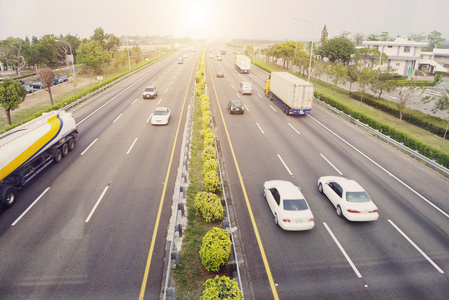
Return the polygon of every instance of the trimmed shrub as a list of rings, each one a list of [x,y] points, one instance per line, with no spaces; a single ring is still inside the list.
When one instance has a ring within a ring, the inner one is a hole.
[[[202,128],[209,128],[210,126],[211,121],[211,117],[209,116],[203,116],[202,119]]]
[[[217,227],[213,227],[205,236],[204,235],[201,247],[199,253],[202,263],[206,270],[215,272],[219,271],[221,266],[226,264],[229,258],[231,251],[231,247],[232,243],[230,239],[229,233],[225,230]]]
[[[217,157],[217,155],[214,147],[212,146],[207,146],[209,147],[205,147],[202,153],[202,159],[203,163],[208,160],[212,159],[216,159]]]
[[[221,191],[221,185],[222,183],[217,172],[215,171],[210,171],[206,173],[204,177],[204,185],[207,191],[213,192],[220,191]]]
[[[209,127],[205,128],[204,127],[201,131],[200,135],[204,138],[208,135],[212,135],[213,137],[213,133],[211,128]]]
[[[209,279],[204,283],[205,289],[199,299],[200,300],[238,300],[243,299],[243,293],[239,288],[237,283],[233,280],[226,276],[219,277],[218,275],[213,279]]]
[[[224,216],[224,209],[220,199],[216,194],[208,192],[199,192],[195,198],[195,205],[196,213],[201,215],[207,222],[212,222],[216,220],[222,220]]]
[[[211,171],[217,171],[218,169],[218,161],[213,159],[204,162],[203,167],[203,175],[204,175]]]

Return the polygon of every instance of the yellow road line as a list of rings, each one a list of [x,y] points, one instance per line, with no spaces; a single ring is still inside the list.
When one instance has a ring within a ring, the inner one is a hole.
[[[238,164],[229,134],[227,128],[218,98],[218,97],[213,80],[211,80],[216,99],[226,134],[234,161],[244,196],[250,217],[256,237],[257,242],[260,250],[263,261],[267,274],[270,285],[273,295],[274,299],[278,300],[279,299],[275,285],[265,253],[261,239],[259,233],[249,201],[246,190],[240,170]],[[208,65],[208,71],[210,77],[212,78],[209,64]]]
[[[165,196],[169,176],[174,154],[181,124],[182,117],[184,113],[184,109],[186,102],[187,96],[192,78],[193,72],[194,74],[195,67],[194,67],[190,76],[186,91],[178,124],[170,158],[164,185],[163,191],[161,197],[158,211],[156,220],[149,251],[143,279],[140,293],[139,298],[140,300],[144,298],[145,291],[147,283],[150,266],[156,238],[159,224]]]

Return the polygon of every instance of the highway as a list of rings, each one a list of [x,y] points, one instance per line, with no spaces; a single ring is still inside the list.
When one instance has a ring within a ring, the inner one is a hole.
[[[242,248],[243,273],[249,283],[244,298],[260,299],[446,299],[449,292],[449,204],[447,196],[449,192],[449,181],[416,161],[316,104],[308,117],[287,116],[264,96],[263,85],[267,75],[253,68],[250,75],[238,74],[233,68],[234,59],[229,50],[220,62],[214,57],[218,50],[213,49],[214,58],[207,57],[207,71],[213,114],[226,171],[225,176],[235,216],[236,235]],[[263,196],[262,182],[274,179],[288,180],[301,187],[315,216],[315,228],[307,232],[286,232],[274,224],[274,219]],[[368,192],[380,211],[380,220],[370,223],[352,223],[338,217],[332,204],[317,189],[317,179],[325,175],[342,176],[357,180]],[[228,115],[225,102],[232,99],[241,99],[246,107],[245,115]],[[239,81],[251,81],[254,91],[252,95],[238,95]],[[218,70],[224,71],[225,78],[214,77]]]
[[[2,299],[157,299],[161,293],[165,251],[165,237],[170,214],[171,198],[164,195],[173,195],[176,165],[170,163],[173,156],[178,162],[182,128],[185,122],[186,113],[200,52],[186,52],[185,64],[176,64],[179,53],[164,58],[111,88],[73,111],[79,130],[79,137],[75,149],[58,164],[49,168],[19,192],[19,198],[15,206],[3,213],[0,219],[0,294]],[[171,110],[171,120],[167,126],[153,126],[148,122],[156,106],[168,106]],[[142,99],[142,90],[151,83],[158,87],[160,93],[156,99]]]
[[[245,299],[447,299],[449,292],[449,180],[315,103],[310,115],[301,117],[287,116],[264,96],[263,87],[267,74],[253,68],[249,75],[238,74],[234,68],[234,55],[229,49],[221,62],[215,58],[220,49],[213,45],[213,59],[206,54],[206,76],[226,189],[237,246]],[[183,130],[188,103],[201,50],[194,52],[182,51],[162,59],[73,110],[80,132],[76,147],[67,157],[38,176],[20,192],[18,202],[0,216],[0,299],[159,299],[164,281],[165,242]],[[301,187],[315,217],[315,228],[306,232],[286,232],[276,225],[263,195],[263,182],[272,179],[288,180]],[[359,181],[379,208],[380,220],[368,223],[352,223],[338,217],[332,204],[317,190],[317,179],[325,175],[344,176]],[[168,126],[151,126],[148,120],[157,105],[171,108],[172,117]],[[244,115],[229,115],[225,104],[232,99],[242,99],[246,110]],[[160,90],[157,99],[142,100],[142,90],[153,83]],[[252,82],[253,95],[238,95],[238,84],[242,81]],[[185,52],[184,64],[177,64],[175,60]],[[218,70],[224,71],[225,78],[215,77]]]

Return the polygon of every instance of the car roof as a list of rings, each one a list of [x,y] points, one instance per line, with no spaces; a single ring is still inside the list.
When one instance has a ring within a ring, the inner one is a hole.
[[[304,199],[304,197],[301,192],[299,188],[292,183],[288,181],[278,180],[273,180],[266,183],[273,188],[276,188],[283,199]]]
[[[236,103],[241,104],[243,103],[239,100],[231,100],[229,101],[233,104],[238,104]]]
[[[363,187],[357,182],[355,180],[349,179],[343,177],[339,177],[335,176],[330,178],[330,181],[336,182],[341,186],[347,191],[365,191]]]
[[[158,111],[165,111],[169,109],[166,107],[158,107],[154,110],[156,111],[160,110]]]
[[[145,87],[148,88],[154,88],[152,89],[156,88],[152,85]]]

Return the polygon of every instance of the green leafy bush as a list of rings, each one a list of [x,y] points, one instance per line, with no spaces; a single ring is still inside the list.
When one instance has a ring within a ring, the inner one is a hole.
[[[204,161],[203,168],[203,173],[204,175],[209,172],[212,171],[217,171],[218,169],[218,161],[214,159],[212,159],[205,162]]]
[[[204,177],[204,185],[207,191],[214,192],[218,191],[216,190],[221,190],[221,185],[222,183],[217,172],[215,171],[210,171],[206,173]]]
[[[212,146],[207,146],[209,147],[205,147],[202,153],[202,157],[203,163],[208,160],[212,159],[216,159],[217,157],[216,151],[214,147]]]
[[[224,216],[224,209],[220,199],[216,194],[209,192],[199,192],[195,198],[195,205],[196,213],[201,215],[207,222],[212,222],[216,220],[221,220]]]
[[[219,277],[218,275],[213,279],[209,279],[204,283],[205,289],[199,299],[202,300],[238,300],[243,299],[243,293],[239,288],[237,283],[233,280],[226,276]]]
[[[205,128],[204,127],[201,131],[200,135],[204,138],[208,135],[212,135],[213,137],[213,133],[211,128],[209,127]]]
[[[221,266],[226,264],[229,258],[231,251],[231,247],[232,243],[230,239],[229,233],[225,230],[217,227],[213,227],[205,236],[204,235],[201,247],[199,253],[202,263],[206,270],[215,272],[219,271]]]
[[[206,116],[208,115],[202,117],[202,128],[209,128],[210,126],[211,120],[211,116]]]

